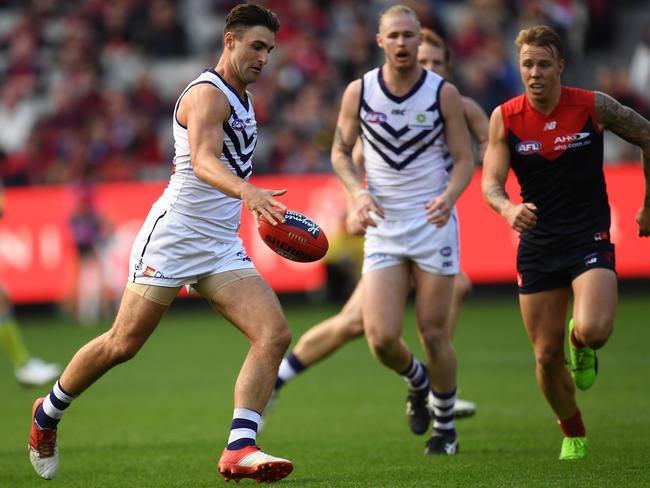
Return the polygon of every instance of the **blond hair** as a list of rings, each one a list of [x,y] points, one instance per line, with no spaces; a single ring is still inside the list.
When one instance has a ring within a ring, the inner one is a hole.
[[[420,23],[419,19],[417,15],[413,9],[405,5],[399,4],[392,6],[385,10],[380,14],[378,24],[380,30],[381,28],[382,22],[385,17],[390,16],[397,15],[401,14],[410,16],[414,19],[417,24],[418,28],[420,28]]]
[[[564,48],[562,40],[555,30],[548,26],[544,25],[537,25],[530,28],[526,29],[520,31],[515,41],[518,51],[521,51],[522,46],[526,44],[539,47],[544,47],[553,50],[553,48],[558,55],[559,59],[563,59],[564,53]]]

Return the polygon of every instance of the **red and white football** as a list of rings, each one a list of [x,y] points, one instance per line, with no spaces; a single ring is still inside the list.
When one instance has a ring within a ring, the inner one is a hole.
[[[272,226],[262,215],[258,230],[263,240],[274,252],[287,259],[299,262],[311,262],[321,259],[326,253],[328,249],[328,241],[322,229],[313,220],[298,212],[287,210],[284,213],[285,222]]]

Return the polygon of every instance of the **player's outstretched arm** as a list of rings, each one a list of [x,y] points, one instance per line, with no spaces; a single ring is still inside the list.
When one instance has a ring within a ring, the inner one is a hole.
[[[364,228],[369,225],[374,226],[375,224],[370,215],[371,211],[383,217],[383,209],[363,186],[363,179],[362,174],[357,168],[352,157],[353,148],[360,132],[360,123],[358,111],[361,94],[361,80],[355,80],[349,84],[343,95],[338,116],[331,152],[331,160],[334,171],[354,200],[354,204],[359,221]]]
[[[533,203],[527,202],[516,205],[511,201],[505,189],[505,185],[510,167],[510,152],[506,140],[501,111],[499,106],[493,111],[489,124],[489,137],[483,165],[482,184],[482,190],[484,198],[489,205],[502,216],[515,231],[522,232],[531,228],[535,225],[537,218],[534,212],[537,208]]]
[[[445,140],[453,161],[453,166],[449,183],[443,193],[435,197],[427,203],[426,209],[429,222],[439,227],[445,225],[449,219],[452,208],[462,193],[468,187],[473,175],[474,167],[471,149],[471,143],[461,98],[455,86],[449,83],[445,83],[440,92],[440,103],[442,115],[445,121],[444,128]]]
[[[629,107],[623,105],[612,97],[600,92],[595,92],[595,111],[598,122],[602,127],[611,131],[627,141],[640,147],[642,151],[644,177],[645,175],[645,197],[636,219],[639,226],[638,235],[642,237],[650,237],[650,122]]]
[[[272,197],[283,195],[287,190],[268,190],[255,187],[231,172],[219,157],[222,151],[224,134],[222,125],[230,116],[230,106],[224,94],[214,86],[203,84],[192,88],[184,96],[178,111],[178,116],[181,123],[185,122],[187,127],[191,158],[194,172],[197,177],[227,195],[242,199],[248,210],[252,212],[257,221],[261,215],[273,224],[283,221],[282,212],[286,207]]]

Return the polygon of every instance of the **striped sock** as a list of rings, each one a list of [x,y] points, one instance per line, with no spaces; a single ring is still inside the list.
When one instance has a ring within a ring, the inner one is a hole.
[[[256,437],[259,424],[261,420],[261,414],[253,410],[245,408],[235,408],[231,425],[231,429],[228,441],[227,449],[232,450],[237,450],[247,446],[252,446],[256,445]]]
[[[454,417],[455,419],[454,407],[456,399],[456,386],[453,389],[447,392],[441,393],[432,390],[432,396],[433,396],[431,404],[433,411],[434,420],[433,427],[435,433],[447,435],[455,435]]]
[[[64,390],[61,386],[60,381],[57,381],[50,392],[35,412],[35,420],[38,427],[45,429],[56,429],[59,422],[62,417],[65,410],[75,398]]]
[[[278,376],[274,388],[277,391],[287,382],[302,372],[307,368],[292,351],[290,354],[283,359],[279,367]]]
[[[429,388],[429,378],[425,366],[413,356],[411,356],[411,361],[409,367],[405,370],[399,373],[409,385],[409,389],[413,391],[427,389]]]

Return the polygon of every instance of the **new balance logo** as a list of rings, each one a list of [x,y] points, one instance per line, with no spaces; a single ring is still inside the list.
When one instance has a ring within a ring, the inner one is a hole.
[[[543,129],[545,131],[553,130],[556,129],[556,121],[551,121],[546,123]]]

